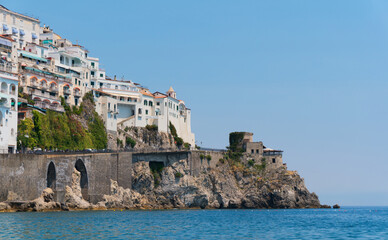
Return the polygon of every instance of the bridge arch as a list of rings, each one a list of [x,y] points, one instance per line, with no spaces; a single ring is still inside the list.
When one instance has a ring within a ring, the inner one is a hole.
[[[86,167],[81,159],[78,159],[75,164],[75,166],[76,170],[80,172],[81,175],[80,184],[82,196],[85,200],[89,200],[88,189],[88,177]]]
[[[51,161],[48,166],[47,175],[47,187],[52,189],[54,192],[56,189],[56,171],[54,163]]]

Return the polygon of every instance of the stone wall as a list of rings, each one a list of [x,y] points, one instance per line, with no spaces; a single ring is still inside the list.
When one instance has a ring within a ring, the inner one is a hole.
[[[64,198],[65,191],[65,187],[71,185],[71,176],[78,160],[85,166],[87,179],[87,189],[88,199],[93,203],[99,202],[104,194],[110,194],[110,179],[116,180],[120,185],[127,188],[131,186],[131,181],[130,170],[132,166],[132,153],[98,153],[100,154],[48,155],[17,154],[7,155],[0,155],[0,201],[5,201],[10,197],[8,192],[13,192],[13,200],[32,200],[40,196],[41,192],[47,187],[48,176],[48,167],[51,162],[55,165],[55,186],[56,200],[62,202]]]

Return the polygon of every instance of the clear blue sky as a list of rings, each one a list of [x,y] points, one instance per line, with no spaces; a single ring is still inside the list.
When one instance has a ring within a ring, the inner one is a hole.
[[[263,140],[266,146],[284,150],[284,160],[290,169],[299,171],[310,190],[319,194],[322,203],[348,205],[388,205],[388,140],[388,103],[388,1],[329,0],[315,1],[257,1],[218,1],[214,0],[192,1],[120,1],[116,0],[106,1],[70,0],[63,2],[40,3],[28,0],[3,0],[2,4],[15,11],[36,16],[62,36],[87,47],[91,56],[99,57],[109,76],[125,77],[149,87],[153,91],[166,91],[171,84],[181,99],[192,109],[192,128],[200,145],[221,148],[228,144],[228,133],[232,131],[253,131],[255,140]]]

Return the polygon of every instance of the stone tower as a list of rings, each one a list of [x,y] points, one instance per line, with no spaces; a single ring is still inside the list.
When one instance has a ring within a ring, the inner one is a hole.
[[[172,87],[170,85],[169,91],[168,89],[167,94],[168,96],[176,99],[176,93]]]

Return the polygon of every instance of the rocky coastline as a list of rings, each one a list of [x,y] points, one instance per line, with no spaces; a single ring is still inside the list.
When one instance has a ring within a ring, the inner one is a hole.
[[[90,203],[83,198],[80,185],[81,174],[75,169],[73,170],[71,186],[66,186],[65,200],[63,203],[55,202],[54,191],[48,188],[43,191],[40,197],[31,201],[17,201],[17,196],[11,192],[7,201],[0,203],[0,212],[29,211],[50,211],[129,209],[137,210],[144,209],[150,210],[167,209],[278,209],[301,208],[331,208],[327,205],[321,205],[317,195],[308,191],[303,180],[296,171],[289,171],[286,167],[261,169],[257,169],[228,161],[220,160],[214,168],[203,168],[197,176],[192,176],[186,161],[181,161],[157,170],[151,168],[148,162],[135,162],[131,170],[132,182],[132,189],[124,189],[115,181],[111,180],[110,195],[104,195],[103,200],[95,204]]]

